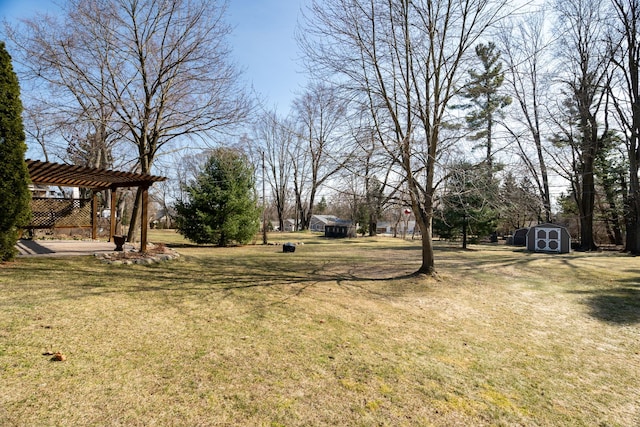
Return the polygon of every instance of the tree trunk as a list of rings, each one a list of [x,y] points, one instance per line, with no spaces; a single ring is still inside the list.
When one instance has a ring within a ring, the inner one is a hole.
[[[467,221],[466,216],[463,220],[462,229],[462,234],[463,238],[462,247],[463,249],[467,249]]]
[[[639,164],[638,151],[638,135],[633,132],[629,140],[628,152],[629,168],[629,190],[625,212],[625,220],[627,228],[625,247],[625,251],[635,254],[640,254],[640,181],[638,177]],[[634,106],[633,110],[633,130],[640,130],[640,106]]]
[[[377,220],[375,215],[374,214],[370,214],[369,221],[369,236],[373,237],[377,235]]]
[[[545,222],[550,223],[551,221],[551,204],[549,184],[548,173],[543,151],[541,139],[539,132],[535,132],[534,140],[536,145],[536,149],[538,157],[538,164],[540,169],[540,173],[542,180],[542,189],[541,193],[545,218]],[[536,122],[538,120],[536,116]]]
[[[431,222],[429,219],[428,223],[423,223],[422,221],[418,221],[422,235],[422,263],[420,267],[416,273],[421,274],[431,275],[435,274],[435,263],[433,247],[431,228]]]
[[[637,161],[632,160],[630,167],[630,172],[629,194],[627,202],[627,207],[625,213],[627,228],[625,247],[625,251],[635,254],[640,254],[640,187],[637,172]],[[632,159],[636,156],[630,156],[630,159]]]
[[[143,189],[140,187],[138,187],[136,193],[135,201],[134,201],[127,237],[127,242],[133,242],[135,238],[138,225],[138,217],[140,216],[142,200],[142,193]]]
[[[603,183],[603,187],[605,195],[605,199],[609,207],[601,209],[605,212],[605,219],[608,233],[612,244],[617,245],[622,245],[623,243],[621,220],[618,212],[618,208],[615,191],[609,183]],[[625,185],[623,179],[623,188]]]
[[[424,205],[420,209],[420,205],[413,195],[418,193],[412,191],[416,186],[414,181],[410,179],[408,183],[412,200],[412,204],[415,215],[416,225],[420,228],[422,240],[422,263],[416,274],[434,275],[436,271],[435,268],[435,261],[433,244],[432,239],[433,195],[433,190],[425,192],[425,196]],[[427,182],[428,188],[431,189],[430,181],[428,178]]]
[[[595,201],[595,185],[593,171],[593,162],[589,159],[585,159],[584,172],[582,178],[582,194],[579,205],[580,221],[580,231],[581,241],[580,250],[587,251],[597,250],[597,246],[594,241],[593,230],[593,221]]]

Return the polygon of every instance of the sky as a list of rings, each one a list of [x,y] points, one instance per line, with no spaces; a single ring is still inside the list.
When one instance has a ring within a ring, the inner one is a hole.
[[[298,59],[299,53],[294,37],[294,33],[300,13],[307,0],[229,0],[229,8],[227,14],[227,22],[234,29],[228,40],[232,47],[234,60],[244,72],[244,77],[248,85],[253,88],[265,103],[267,108],[276,108],[281,113],[286,114],[295,95],[304,86],[305,80]],[[65,0],[0,0],[0,16],[9,21],[30,16],[38,12],[55,13],[57,4]]]

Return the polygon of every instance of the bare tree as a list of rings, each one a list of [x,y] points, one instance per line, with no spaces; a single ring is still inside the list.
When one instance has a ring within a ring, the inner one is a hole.
[[[398,194],[401,184],[398,180],[398,165],[386,152],[383,148],[381,142],[377,140],[378,135],[369,121],[369,117],[364,110],[360,116],[358,122],[351,125],[354,130],[353,140],[356,144],[356,150],[344,172],[357,177],[359,183],[357,190],[361,197],[359,210],[365,218],[360,218],[368,223],[366,227],[370,236],[375,236],[377,232],[377,223],[386,209]]]
[[[515,142],[519,156],[536,185],[543,207],[544,221],[551,222],[551,196],[549,180],[549,172],[545,153],[543,132],[546,112],[545,108],[550,81],[548,77],[549,69],[545,59],[548,42],[545,38],[545,14],[541,11],[528,13],[526,18],[518,18],[502,28],[498,34],[504,58],[507,64],[506,82],[519,112],[506,128]]]
[[[114,138],[128,141],[135,150],[133,170],[143,173],[150,173],[155,158],[167,144],[184,137],[200,136],[242,120],[248,111],[249,103],[238,83],[238,72],[229,60],[229,49],[224,42],[231,29],[223,22],[225,7],[216,1],[198,0],[70,0],[64,3],[61,22],[45,15],[24,21],[22,27],[8,30],[28,77],[46,82],[46,96],[57,95],[59,111],[71,106],[68,114],[71,119],[94,124],[96,137],[104,139],[109,132],[115,132]],[[134,207],[128,239],[133,239],[143,189],[139,189]]]
[[[322,185],[344,167],[349,160],[351,147],[345,140],[348,109],[344,99],[339,98],[335,89],[321,83],[311,83],[305,92],[294,101],[294,111],[297,128],[299,145],[295,151],[298,155],[292,158],[296,163],[305,162],[308,167],[307,174],[299,174],[305,167],[294,166],[296,182],[295,186],[297,203],[300,214],[301,229],[309,228],[316,196]],[[306,194],[306,200],[303,200],[303,194]],[[305,189],[306,193],[301,192]]]
[[[113,110],[105,98],[107,88],[108,58],[102,56],[99,49],[90,50],[85,43],[86,38],[95,35],[79,30],[75,33],[66,20],[62,23],[49,16],[39,16],[30,20],[24,20],[21,26],[13,28],[5,26],[7,37],[14,43],[21,66],[21,74],[26,85],[25,89],[27,102],[26,114],[35,131],[30,136],[39,143],[46,158],[50,153],[72,163],[92,167],[112,167],[110,160],[112,147],[122,137],[110,128]],[[53,136],[67,143],[66,148],[57,152],[55,145],[45,141],[46,136]],[[69,12],[68,20],[80,17],[73,12]],[[57,31],[62,26],[65,30]]]
[[[610,76],[610,60],[603,45],[606,30],[604,5],[596,0],[559,0],[556,4],[558,15],[559,47],[558,52],[562,67],[566,71],[560,75],[560,80],[565,88],[566,98],[561,105],[555,121],[560,130],[555,139],[557,144],[564,145],[572,151],[571,172],[569,176],[573,189],[572,193],[578,208],[580,224],[580,250],[593,250],[597,248],[594,238],[593,229],[595,198],[595,177],[594,170],[596,159],[603,146],[603,138],[609,138],[607,112],[607,92]]]
[[[312,16],[307,19],[307,27],[301,35],[301,43],[316,72],[335,77],[345,88],[353,91],[369,109],[379,140],[383,142],[386,150],[401,166],[415,216],[422,235],[422,264],[416,273],[435,274],[434,254],[431,237],[436,173],[441,146],[441,132],[448,119],[449,109],[458,92],[467,54],[499,17],[505,1],[499,0],[402,0],[393,2],[380,0],[327,0],[311,2]]]
[[[24,106],[25,105],[24,115],[25,131],[28,140],[34,141],[39,147],[46,162],[50,161],[49,151],[61,153],[66,151],[66,146],[58,147],[56,143],[56,138],[61,134],[60,125],[58,120],[48,120],[50,113],[46,111],[45,107],[37,102],[32,105],[28,105],[28,101],[25,96]]]
[[[640,254],[640,184],[638,173],[640,166],[640,41],[638,31],[640,27],[640,0],[612,0],[614,10],[615,22],[609,42],[612,59],[616,69],[616,78],[615,83],[610,89],[618,121],[626,138],[626,156],[628,163],[629,173],[628,194],[626,202],[626,234],[625,249],[635,254]]]
[[[274,110],[263,113],[254,126],[254,140],[264,156],[265,165],[267,170],[264,177],[270,188],[278,219],[279,230],[284,230],[284,224],[290,190],[290,181],[292,173],[290,154],[295,138],[294,124],[288,119],[281,119]]]
[[[303,218],[307,217],[308,204],[306,203],[308,192],[308,177],[310,174],[310,162],[307,153],[307,146],[306,142],[299,134],[296,129],[294,141],[289,150],[289,158],[291,166],[292,175],[291,179],[294,199],[294,211],[295,231],[299,230]]]

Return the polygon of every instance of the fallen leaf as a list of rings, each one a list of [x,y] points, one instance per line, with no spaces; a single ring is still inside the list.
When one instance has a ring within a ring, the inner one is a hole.
[[[51,361],[64,361],[66,360],[66,356],[60,352],[56,352],[51,359]]]

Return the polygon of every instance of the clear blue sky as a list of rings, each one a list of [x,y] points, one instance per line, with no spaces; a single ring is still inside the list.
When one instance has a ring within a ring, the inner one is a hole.
[[[229,0],[229,9],[227,15],[227,21],[234,29],[229,41],[233,48],[233,55],[237,63],[245,72],[245,78],[264,99],[268,107],[277,106],[279,112],[286,114],[297,91],[304,85],[305,77],[298,72],[301,68],[298,63],[298,51],[294,36],[294,32],[299,16],[299,12],[307,0]],[[54,5],[64,0],[0,0],[0,15],[7,20],[30,16],[39,11],[54,13],[58,8]]]

